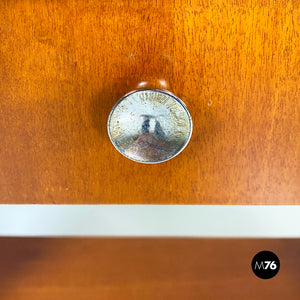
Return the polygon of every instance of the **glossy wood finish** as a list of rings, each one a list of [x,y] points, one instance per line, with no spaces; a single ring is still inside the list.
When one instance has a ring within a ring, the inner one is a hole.
[[[29,300],[40,299],[71,300],[94,299],[152,299],[280,299],[299,300],[300,288],[299,284],[300,278],[300,240],[205,239],[48,239],[0,238],[0,297],[5,300],[16,299]],[[275,252],[280,259],[281,267],[278,274],[270,280],[264,280],[256,277],[253,273],[250,265],[253,257],[258,252],[266,249]]]
[[[286,0],[154,1],[26,1],[0,1],[0,203],[136,203],[231,204],[299,204],[299,152],[300,12],[299,1]],[[147,86],[165,88],[177,95],[187,104],[194,120],[194,132],[189,145],[179,156],[170,161],[156,165],[144,165],[133,162],[121,156],[110,143],[106,129],[107,118],[113,105],[121,96],[134,89]]]

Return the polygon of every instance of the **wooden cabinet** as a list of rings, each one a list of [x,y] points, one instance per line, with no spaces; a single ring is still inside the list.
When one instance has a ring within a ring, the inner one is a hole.
[[[72,300],[93,299],[152,299],[196,299],[285,299],[294,300],[299,299],[300,261],[299,257],[300,245],[299,240],[285,239],[137,239],[84,239],[0,238],[0,297],[5,300],[16,299],[29,300],[40,299]],[[278,255],[281,265],[279,272],[274,278],[266,280],[256,277],[251,268],[251,262],[254,255],[263,249],[270,249]]]
[[[13,1],[0,2],[0,203],[114,203],[249,204],[299,204],[299,151],[300,47],[299,28],[300,8],[298,1],[245,0],[197,1]],[[194,125],[193,135],[187,148],[177,157],[161,164],[145,165],[130,161],[116,152],[108,137],[106,125],[110,110],[119,98],[140,86],[167,89],[182,99],[186,104],[192,116]]]

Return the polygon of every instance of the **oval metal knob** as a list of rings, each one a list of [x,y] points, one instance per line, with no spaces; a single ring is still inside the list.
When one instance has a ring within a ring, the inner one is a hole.
[[[192,120],[189,112],[183,101],[168,91],[156,89],[141,89],[128,93],[115,104],[110,113],[107,126],[110,139],[112,143],[119,152],[131,160],[143,163],[158,163],[166,161],[178,155],[185,147],[189,142],[192,132]]]

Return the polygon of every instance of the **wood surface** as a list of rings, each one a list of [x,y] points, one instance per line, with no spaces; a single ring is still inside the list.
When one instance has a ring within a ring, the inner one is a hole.
[[[14,0],[0,2],[0,203],[160,203],[203,204],[299,204],[299,159],[300,39],[300,1],[284,0],[152,1],[83,1],[70,1]],[[115,150],[108,138],[106,123],[111,108],[121,96],[139,87],[159,87],[171,91],[185,102],[193,118],[194,130],[190,143],[180,155],[167,162],[154,165],[145,165],[130,161]]]
[[[271,300],[281,299],[298,300],[300,293],[300,240],[278,239],[166,239],[64,239],[42,238],[0,238],[0,298],[4,300],[27,300],[41,299],[46,300],[119,299],[137,300],[173,299],[196,299],[239,299]],[[263,250],[273,251],[280,259],[280,270],[276,276],[267,280],[256,277],[251,268],[251,262],[255,254]]]

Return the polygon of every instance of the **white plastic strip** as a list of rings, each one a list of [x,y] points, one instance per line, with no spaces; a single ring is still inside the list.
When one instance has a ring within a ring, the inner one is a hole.
[[[0,205],[0,236],[70,236],[133,237],[246,237],[271,238],[300,238],[300,206],[225,206],[179,205]]]

